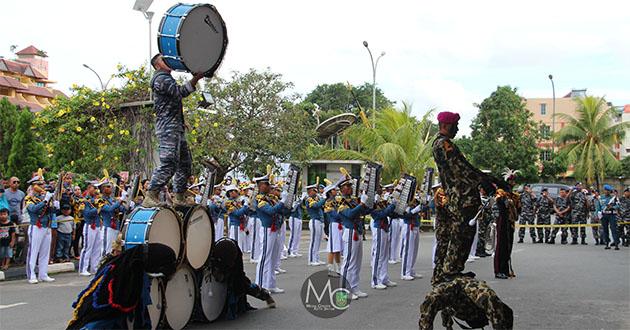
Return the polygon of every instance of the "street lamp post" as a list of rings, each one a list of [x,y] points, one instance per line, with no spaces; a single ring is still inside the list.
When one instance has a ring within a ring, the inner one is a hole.
[[[149,61],[148,63],[150,72],[151,70],[150,60],[152,56],[151,28],[152,18],[155,13],[148,10],[154,0],[136,0],[132,10],[134,10],[142,12],[144,16],[148,21],[149,25]]]
[[[93,72],[97,77],[100,83],[101,87],[102,90],[104,91],[107,87],[107,86],[111,80],[111,77],[104,85],[100,76],[96,71],[86,64],[83,64],[83,66]]]
[[[555,107],[556,100],[555,97],[555,87],[552,74],[549,74],[548,77],[550,79],[552,86],[552,98],[553,96],[552,103],[552,134],[551,138],[552,148],[552,152],[555,153]]]
[[[372,104],[372,118],[373,122],[372,123],[374,128],[375,123],[376,103],[376,74],[377,66],[379,61],[385,54],[385,52],[381,52],[381,53],[375,62],[374,59],[370,49],[369,49],[367,41],[363,41],[363,45],[367,50],[369,54],[371,60],[373,76],[373,83]]]

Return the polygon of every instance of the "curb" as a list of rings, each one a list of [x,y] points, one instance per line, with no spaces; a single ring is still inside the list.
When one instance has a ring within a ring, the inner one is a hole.
[[[6,281],[15,280],[26,279],[25,269],[23,265],[22,267],[15,267],[3,272],[4,271],[0,271],[0,281]],[[67,262],[63,263],[59,263],[48,265],[48,274],[54,274],[67,272],[71,272],[75,271],[75,263],[71,262]]]

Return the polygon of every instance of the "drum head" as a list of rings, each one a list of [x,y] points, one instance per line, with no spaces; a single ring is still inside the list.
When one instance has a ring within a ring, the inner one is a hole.
[[[153,278],[151,281],[150,296],[151,300],[151,304],[147,306],[149,317],[151,321],[151,329],[157,329],[163,315],[164,299],[164,288],[161,282],[158,278]]]
[[[206,263],[212,247],[214,238],[214,230],[212,222],[206,210],[202,207],[197,207],[187,214],[187,218],[185,220],[185,230],[186,234],[185,238],[186,250],[186,257],[193,269],[200,269]]]
[[[225,283],[221,283],[216,281],[209,270],[204,270],[200,290],[200,301],[204,316],[209,321],[214,321],[221,315],[226,301],[227,293],[227,287]]]
[[[187,15],[183,22],[179,31],[179,52],[187,68],[193,73],[204,73],[214,68],[218,67],[222,60],[227,44],[227,35],[224,22],[218,12],[212,7],[208,5],[202,5],[192,9]]]
[[[169,280],[166,285],[165,294],[165,300],[166,304],[165,313],[165,320],[169,327],[175,330],[183,329],[190,319],[194,308],[196,291],[195,284],[194,275],[191,269],[186,265],[182,265]]]
[[[172,248],[178,258],[181,253],[181,243],[182,245],[180,224],[176,215],[171,209],[164,208],[159,210],[153,219],[150,230],[148,239],[149,243],[160,243],[168,246]]]

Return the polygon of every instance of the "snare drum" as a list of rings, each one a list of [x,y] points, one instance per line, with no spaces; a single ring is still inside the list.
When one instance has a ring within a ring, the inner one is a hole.
[[[171,208],[148,208],[138,207],[132,213],[126,221],[122,233],[123,247],[127,249],[140,245],[144,245],[150,243],[160,243],[170,247],[174,252],[177,257],[177,264],[180,263],[183,256],[183,245],[180,222],[176,213]]]
[[[195,304],[196,296],[196,283],[193,271],[187,264],[182,264],[169,280],[166,285],[165,294],[165,316],[164,321],[171,329],[178,330],[184,328],[191,318]]]
[[[203,276],[200,287],[200,303],[203,314],[206,320],[211,322],[217,319],[222,314],[227,298],[227,284],[219,282],[212,276],[211,270],[205,269],[203,272]]]
[[[213,73],[220,65],[225,53],[228,43],[227,32],[224,21],[214,6],[207,4],[199,4],[193,5],[180,3],[167,10],[160,23],[158,31],[158,48],[166,63],[171,69],[179,71],[186,71],[194,73]]]
[[[184,214],[183,229],[185,245],[185,257],[192,268],[196,270],[202,268],[206,263],[211,251],[212,246],[214,242],[214,227],[208,213],[204,207],[200,206],[186,207],[176,209]]]

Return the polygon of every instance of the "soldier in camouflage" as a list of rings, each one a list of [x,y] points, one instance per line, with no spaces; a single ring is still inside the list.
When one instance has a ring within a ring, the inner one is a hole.
[[[586,224],[586,220],[588,209],[588,207],[585,194],[582,191],[582,185],[578,182],[569,197],[571,209],[571,224]],[[571,230],[572,240],[571,244],[574,245],[578,244],[578,228],[573,227]],[[580,227],[581,245],[587,245],[586,240],[586,227]]]
[[[159,54],[152,58],[151,63],[156,71],[151,81],[151,85],[156,113],[156,133],[158,140],[160,165],[154,170],[147,193],[143,202],[143,207],[154,207],[159,205],[159,195],[160,191],[174,175],[173,184],[173,190],[175,194],[174,205],[186,205],[185,193],[187,189],[187,181],[191,173],[192,161],[191,154],[186,141],[182,99],[194,92],[196,83],[205,75],[201,73],[195,74],[193,78],[184,85],[179,85],[171,75],[171,70]]]
[[[555,224],[559,225],[570,224],[570,213],[571,209],[569,201],[567,195],[568,191],[564,188],[561,188],[559,195],[555,200],[553,208],[556,216]],[[568,231],[566,227],[561,227],[561,244],[567,244]],[[555,244],[555,239],[559,229],[558,227],[555,227],[552,232],[549,244]]]
[[[447,250],[450,241],[449,230],[453,216],[448,214],[447,206],[448,200],[442,187],[440,187],[435,190],[434,199],[436,214],[436,226],[435,230],[436,242],[436,246],[434,254],[434,261],[435,263],[431,283],[434,284],[438,283],[442,278],[444,271],[443,265]]]
[[[443,266],[445,276],[454,275],[463,271],[477,228],[468,225],[468,221],[474,217],[482,203],[477,188],[480,184],[488,191],[493,189],[494,184],[510,189],[507,183],[484,173],[470,164],[458,148],[450,140],[455,137],[458,130],[459,114],[450,112],[441,112],[438,116],[439,132],[432,146],[433,156],[439,172],[440,180],[448,198],[447,208],[453,219],[448,221],[451,225],[448,231],[450,238]]]
[[[494,220],[492,213],[492,207],[495,201],[493,196],[489,196],[483,187],[479,189],[484,208],[479,219],[478,228],[478,239],[476,249],[476,256],[481,257],[487,257],[491,255],[486,252],[486,241],[488,233],[488,229],[490,225]]]
[[[551,213],[553,210],[553,200],[549,197],[547,188],[543,188],[541,191],[541,194],[536,201],[536,209],[537,225],[551,225]],[[544,242],[549,243],[551,228],[544,228]],[[538,243],[543,243],[543,228],[537,228],[538,238]]]
[[[625,188],[623,195],[619,199],[619,216],[620,222],[630,222],[630,188]],[[630,246],[630,224],[620,224],[619,236],[622,240],[622,245],[626,247]]]
[[[519,218],[519,224],[522,225],[526,224],[531,225],[535,225],[535,205],[536,199],[530,187],[527,183],[524,187],[523,195],[522,193],[521,197],[521,203],[522,207],[521,212]],[[529,228],[530,235],[532,239],[532,243],[537,243],[536,238],[536,234],[534,226]],[[519,230],[519,239],[518,243],[523,243],[524,238],[525,234],[525,228],[521,227]]]
[[[446,329],[453,329],[453,317],[464,320],[469,326],[464,328],[461,323],[457,322],[463,329],[474,328],[482,328],[490,323],[494,329],[513,329],[513,310],[503,302],[489,286],[484,281],[480,281],[471,277],[458,276],[451,280],[434,285],[432,289],[426,296],[420,308],[419,330],[432,329],[436,314],[441,310],[442,324]]]

